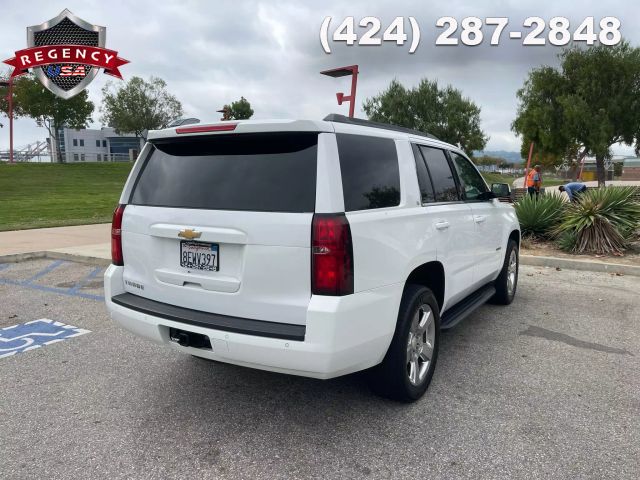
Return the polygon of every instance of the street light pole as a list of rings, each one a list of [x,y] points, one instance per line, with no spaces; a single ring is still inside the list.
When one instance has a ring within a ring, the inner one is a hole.
[[[335,78],[351,75],[351,90],[350,95],[347,96],[340,92],[336,94],[337,100],[340,106],[344,101],[349,102],[349,117],[353,118],[354,114],[357,84],[358,72],[359,74],[358,65],[350,65],[352,66],[341,67],[320,72],[321,74]]]
[[[8,87],[8,93],[7,97],[8,105],[9,127],[10,144],[9,153],[9,163],[14,163],[13,150],[13,82],[11,77],[9,80],[0,82],[0,86],[4,86]]]

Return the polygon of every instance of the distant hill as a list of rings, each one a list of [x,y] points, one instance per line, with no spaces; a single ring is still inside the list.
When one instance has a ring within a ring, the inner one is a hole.
[[[499,151],[476,151],[473,153],[474,157],[484,156],[485,155],[487,156],[504,158],[508,162],[512,164],[517,164],[522,163],[526,159],[522,159],[519,152],[511,151],[497,150]]]

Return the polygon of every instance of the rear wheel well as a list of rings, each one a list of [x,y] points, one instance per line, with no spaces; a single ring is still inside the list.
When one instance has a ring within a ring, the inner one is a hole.
[[[405,286],[412,284],[417,285],[422,285],[430,289],[433,293],[438,304],[439,309],[441,310],[444,302],[445,284],[445,277],[443,267],[441,263],[435,261],[423,264],[415,268],[407,278]]]
[[[515,240],[519,248],[520,245],[520,242],[521,236],[519,231],[518,230],[514,230],[510,233],[509,237],[510,241],[511,239]]]

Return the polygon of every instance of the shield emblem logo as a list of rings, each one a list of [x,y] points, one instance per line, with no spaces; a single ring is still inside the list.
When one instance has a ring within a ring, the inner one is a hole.
[[[39,25],[27,27],[27,42],[29,47],[37,47],[51,45],[83,45],[104,48],[106,41],[106,27],[93,25],[72,14],[69,10],[65,9],[57,16]],[[97,75],[99,68],[89,65],[76,63],[66,64],[50,64],[34,68],[34,72],[43,85],[53,93],[65,99],[71,98],[82,91]]]

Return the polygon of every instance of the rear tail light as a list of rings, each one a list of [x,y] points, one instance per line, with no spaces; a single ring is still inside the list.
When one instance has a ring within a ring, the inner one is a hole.
[[[111,234],[111,248],[112,264],[119,266],[124,266],[123,259],[122,246],[121,233],[123,213],[126,205],[121,204],[116,207],[113,214]]]
[[[354,277],[352,241],[350,227],[345,214],[315,214],[312,223],[312,250],[311,257],[312,279],[312,294],[318,295],[339,296],[352,294],[354,290]]]

